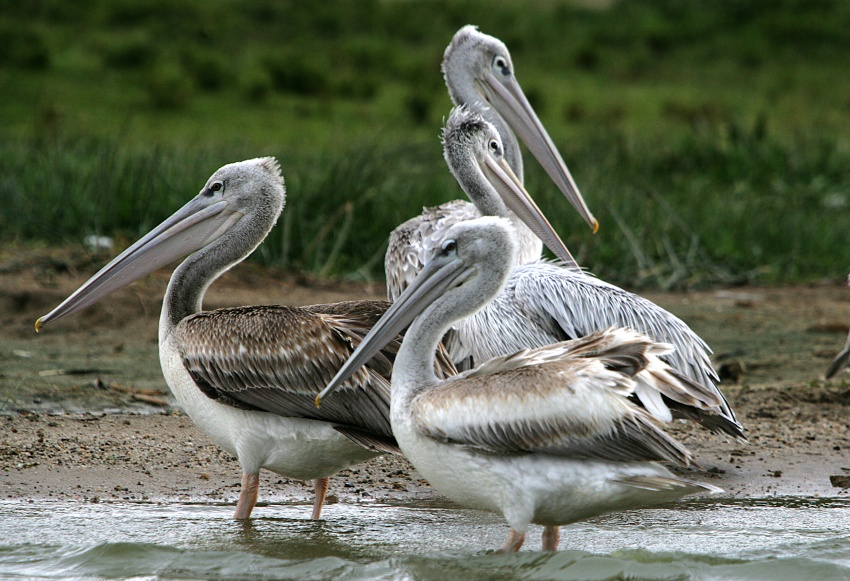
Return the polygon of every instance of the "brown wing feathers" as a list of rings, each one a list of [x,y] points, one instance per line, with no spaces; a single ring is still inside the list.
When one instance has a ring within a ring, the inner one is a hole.
[[[316,395],[330,380],[359,342],[359,335],[338,325],[339,318],[292,307],[270,306],[266,307],[240,307],[200,313],[182,320],[177,329],[178,344],[185,366],[205,394],[224,403],[232,403],[281,415],[310,418],[352,425],[389,435],[389,385],[387,380],[367,365],[356,373],[343,387],[339,396],[317,411],[313,401]],[[389,367],[387,355],[381,354],[376,367],[383,371]]]

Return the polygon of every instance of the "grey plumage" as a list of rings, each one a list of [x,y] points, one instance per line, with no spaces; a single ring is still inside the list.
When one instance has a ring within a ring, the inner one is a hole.
[[[627,381],[646,369],[649,355],[654,355],[655,344],[640,335],[616,334],[612,328],[576,340],[563,342],[492,359],[475,369],[452,377],[442,384],[419,394],[413,402],[413,412],[423,433],[440,441],[468,446],[493,453],[542,453],[571,458],[596,459],[617,462],[642,461],[668,461],[685,467],[691,463],[691,453],[658,428],[647,413],[628,402],[626,398],[634,390],[634,383]],[[507,409],[521,408],[534,399],[538,413],[508,427],[492,415],[480,415],[477,421],[457,422],[441,413],[450,408],[482,409],[484,401],[495,399]],[[563,398],[578,400],[601,395],[605,404],[620,407],[619,415],[606,425],[591,414],[564,413]],[[590,388],[582,378],[593,374],[598,382]],[[615,371],[606,376],[600,367]]]
[[[711,364],[708,345],[680,319],[648,300],[577,270],[549,262],[539,260],[514,266],[502,291],[493,300],[471,316],[454,324],[445,337],[445,344],[459,368],[465,369],[492,358],[569,339],[576,339],[610,327],[626,327],[645,334],[654,340],[671,344],[676,351],[664,357],[681,381],[660,381],[655,384],[660,390],[639,384],[634,396],[659,420],[668,421],[674,417],[693,419],[712,431],[743,438],[742,429],[717,386],[718,378]],[[447,162],[464,190],[483,213],[506,216],[506,210],[494,189],[470,161],[489,141],[498,138],[495,129],[473,111],[457,107],[449,117],[444,135]]]
[[[441,68],[450,97],[455,105],[466,107],[491,124],[499,134],[506,163],[521,183],[523,179],[523,161],[514,130],[568,200],[594,229],[598,226],[560,154],[524,94],[514,74],[514,68],[508,48],[498,39],[482,33],[475,26],[467,25],[457,31],[445,51]],[[424,265],[424,258],[434,250],[434,242],[450,225],[487,214],[468,202],[456,200],[431,208],[425,208],[422,214],[405,222],[391,233],[385,259],[385,266],[389,300],[394,301]],[[543,245],[521,221],[514,221],[520,237],[519,263],[539,259]],[[564,261],[573,260],[564,246]]]
[[[499,294],[510,272],[517,244],[510,223],[501,218],[486,217],[453,225],[421,273],[382,318],[315,401],[323,403],[400,328],[410,325],[394,365],[391,398],[391,426],[404,454],[437,491],[464,506],[503,513],[512,530],[501,551],[517,551],[521,545],[529,522],[543,524],[543,549],[556,549],[560,525],[608,512],[656,504],[697,492],[718,492],[715,487],[677,478],[655,462],[666,461],[686,467],[692,455],[657,426],[648,412],[628,399],[641,384],[653,390],[689,391],[659,358],[673,348],[629,329],[605,329],[585,337],[491,359],[475,369],[441,381],[433,375],[433,351],[452,322],[471,315]]]
[[[388,248],[385,255],[385,269],[388,299],[395,301],[423,267],[439,243],[448,226],[458,222],[477,218],[481,216],[477,208],[468,201],[455,200],[436,206],[423,208],[422,214],[406,221],[394,229],[390,236]]]
[[[311,404],[314,396],[356,348],[390,303],[368,301],[306,307],[254,306],[202,311],[203,297],[208,287],[225,271],[251,254],[272,229],[285,204],[285,189],[279,165],[273,158],[260,158],[224,166],[213,174],[197,196],[118,256],[38,323],[44,324],[82,309],[150,272],[185,256],[169,281],[160,317],[159,346],[162,371],[181,408],[212,440],[237,457],[243,471],[242,488],[234,517],[248,519],[256,502],[260,469],[265,468],[289,477],[317,480],[313,518],[319,518],[330,475],[382,452],[395,450],[389,419],[389,378],[401,337],[396,338],[344,386],[342,398],[320,411]],[[447,374],[455,372],[452,364],[442,356]]]
[[[472,316],[456,323],[445,339],[445,344],[455,361],[465,368],[501,355],[570,339],[575,339],[609,327],[626,327],[647,335],[654,340],[671,344],[675,350],[661,358],[689,382],[684,382],[687,391],[662,393],[663,402],[652,403],[650,393],[639,393],[641,401],[658,414],[658,403],[671,409],[673,416],[695,420],[711,431],[742,438],[743,432],[726,400],[716,385],[719,380],[709,358],[710,350],[706,343],[679,318],[646,299],[584,273],[546,262],[538,262],[517,267],[511,273],[504,289],[494,300]]]

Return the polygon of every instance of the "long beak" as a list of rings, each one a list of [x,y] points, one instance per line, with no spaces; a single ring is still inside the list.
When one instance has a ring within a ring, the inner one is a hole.
[[[552,140],[525,96],[519,84],[513,76],[506,77],[501,81],[488,71],[485,81],[479,85],[484,91],[489,102],[519,136],[563,194],[592,229],[595,234],[598,229],[598,223],[587,206],[571,174]]]
[[[497,160],[487,153],[482,164],[481,169],[487,179],[496,190],[508,208],[522,220],[555,255],[569,267],[578,268],[577,263],[563,242],[510,167],[504,160]]]
[[[449,288],[471,276],[475,268],[464,268],[464,263],[456,258],[449,262],[433,259],[427,264],[397,300],[388,309],[366,336],[324,390],[317,395],[315,402],[318,408],[322,401],[340,386],[396,336],[407,328],[418,315]]]
[[[228,202],[221,200],[213,203],[199,195],[110,262],[58,306],[35,323],[36,332],[45,324],[64,316],[72,314],[93,304],[115,291],[156,270],[203,247],[226,231],[243,214],[227,210]]]

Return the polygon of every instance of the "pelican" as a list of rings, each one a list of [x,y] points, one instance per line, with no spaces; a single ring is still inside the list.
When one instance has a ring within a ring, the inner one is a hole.
[[[518,248],[509,220],[486,216],[450,226],[427,265],[375,326],[316,400],[318,407],[389,338],[412,322],[397,355],[392,375],[391,418],[393,432],[403,453],[437,491],[465,507],[501,513],[510,525],[509,537],[499,551],[515,552],[522,546],[529,522],[544,525],[543,550],[556,550],[559,538],[559,526],[602,514],[658,504],[697,492],[720,492],[718,488],[676,477],[655,461],[665,461],[686,467],[691,453],[657,427],[647,412],[629,401],[637,383],[687,383],[657,357],[673,348],[630,330],[612,328],[578,339],[490,360],[475,369],[442,381],[433,374],[434,350],[452,322],[472,314],[502,291]]]
[[[850,363],[850,331],[849,333],[844,346],[829,365],[825,373],[825,378],[830,379]],[[850,284],[850,276],[848,276],[848,284]]]
[[[522,140],[561,191],[596,233],[598,223],[588,208],[573,178],[556,147],[526,97],[514,74],[514,69],[509,51],[499,39],[482,33],[475,26],[467,25],[458,30],[444,53],[442,68],[449,95],[456,106],[465,105],[478,113],[495,126],[501,138],[507,163],[522,184],[523,178],[523,165],[519,146],[513,132],[517,132]],[[423,213],[398,226],[391,235],[385,258],[385,268],[389,300],[395,300],[423,266],[436,241],[441,239],[443,230],[456,222],[481,216],[480,210],[468,202],[456,200],[431,208],[424,208]],[[520,251],[517,257],[518,264],[539,259],[542,251],[541,241],[522,224],[514,220],[520,241]],[[578,266],[566,247],[555,255],[571,267]]]
[[[847,366],[850,361],[850,334],[849,332],[844,346],[841,351],[836,356],[830,364],[825,374],[825,379],[830,379],[845,367]]]
[[[109,263],[56,308],[36,322],[36,329],[88,306],[145,275],[184,256],[189,256],[173,273],[164,297],[159,326],[160,361],[165,379],[183,410],[212,440],[237,458],[244,475],[234,517],[248,519],[257,501],[260,469],[265,468],[287,477],[316,481],[312,519],[319,519],[330,475],[386,451],[396,450],[389,423],[389,376],[398,342],[377,355],[345,386],[342,400],[318,413],[312,402],[317,392],[326,384],[389,304],[383,301],[362,301],[305,307],[249,306],[202,312],[202,300],[208,286],[224,272],[250,255],[272,229],[284,206],[285,192],[279,164],[270,156],[222,166],[210,177],[198,195],[165,221]]]
[[[710,430],[743,438],[742,428],[716,385],[718,379],[710,363],[708,346],[681,320],[650,301],[574,269],[539,260],[514,266],[502,291],[482,309],[453,324],[445,340],[445,345],[455,363],[462,368],[525,349],[540,347],[568,339],[576,339],[610,327],[629,327],[658,341],[674,345],[675,351],[663,357],[679,373],[691,380],[680,384],[686,388],[678,392],[666,384],[661,392],[640,384],[634,394],[658,421],[668,422],[677,417],[694,419]],[[447,120],[443,135],[445,158],[454,176],[482,214],[513,218],[507,206],[499,200],[509,198],[492,187],[497,181],[489,177],[491,166],[509,171],[497,129],[473,110],[462,106],[454,109]],[[510,202],[515,208],[534,207],[527,192],[515,181],[515,197],[525,197],[525,203]],[[545,234],[548,246],[555,250],[557,233],[550,231]],[[536,219],[537,225],[549,224],[541,214]]]

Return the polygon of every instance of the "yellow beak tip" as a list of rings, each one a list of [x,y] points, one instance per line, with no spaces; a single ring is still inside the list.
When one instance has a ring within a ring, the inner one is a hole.
[[[315,399],[315,405],[317,409],[320,408],[321,402],[321,396],[317,396]]]
[[[592,233],[595,234],[597,233],[599,229],[599,225],[598,221],[594,219],[593,224]]]
[[[34,328],[35,326],[35,331],[38,333],[40,330],[42,326],[42,318],[39,318],[35,323]]]

